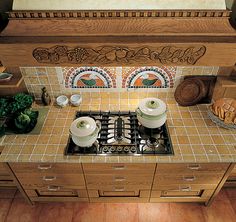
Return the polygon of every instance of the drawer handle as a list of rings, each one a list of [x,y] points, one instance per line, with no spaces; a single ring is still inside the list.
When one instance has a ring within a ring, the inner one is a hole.
[[[60,190],[60,187],[58,186],[48,186],[47,190],[50,191],[56,191]]]
[[[186,168],[193,170],[198,170],[202,167],[198,164],[194,165],[188,165],[188,167]]]
[[[127,179],[124,177],[115,177],[114,180],[118,182],[119,181],[125,181]]]
[[[124,187],[116,188],[115,186],[114,191],[118,192],[122,192],[126,190],[125,189]]]
[[[44,176],[43,179],[45,181],[51,181],[56,180],[56,176]]]
[[[125,166],[113,166],[113,169],[116,170],[124,170],[125,168]]]
[[[181,191],[186,192],[191,191],[191,187],[187,187],[183,188],[180,188]]]
[[[182,180],[189,181],[193,181],[197,178],[194,176],[187,176],[182,178],[184,179]]]
[[[52,165],[38,165],[38,169],[41,170],[47,170],[52,168]]]

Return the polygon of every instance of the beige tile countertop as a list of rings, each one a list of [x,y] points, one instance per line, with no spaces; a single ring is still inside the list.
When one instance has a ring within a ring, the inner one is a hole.
[[[79,162],[102,163],[106,162],[127,163],[160,163],[203,162],[236,162],[236,131],[224,129],[217,126],[208,118],[207,111],[207,105],[200,105],[189,107],[182,107],[178,106],[173,98],[163,98],[168,107],[168,117],[167,121],[172,141],[174,152],[174,156],[81,156],[65,156],[64,152],[68,139],[69,134],[68,131],[77,110],[135,110],[139,101],[141,98],[137,96],[132,98],[126,98],[125,95],[120,95],[119,100],[115,99],[117,95],[114,92],[113,97],[107,99],[106,93],[100,98],[84,98],[82,105],[79,107],[68,106],[64,108],[59,108],[54,105],[51,106],[43,127],[39,135],[11,135],[3,137],[0,141],[4,148],[0,157],[0,162]]]

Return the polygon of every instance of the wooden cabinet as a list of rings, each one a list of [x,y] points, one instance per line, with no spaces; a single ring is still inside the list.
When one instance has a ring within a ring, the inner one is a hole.
[[[23,92],[27,92],[27,90],[24,82],[21,73],[20,69],[17,67],[8,67],[4,72],[8,73],[13,74],[12,78],[8,81],[4,81],[0,82],[0,95],[3,96],[12,96],[18,93]],[[0,68],[1,70],[1,65]]]
[[[164,164],[131,164],[111,163],[107,164],[91,163],[78,164],[60,163],[9,163],[10,167],[17,179],[27,197],[32,201],[79,201],[102,202],[200,202],[209,203],[221,188],[234,164],[215,163],[171,164],[172,163]],[[0,165],[0,174],[2,171],[2,165]]]
[[[0,163],[0,187],[15,187],[16,185],[14,179],[14,178],[11,174],[8,168],[8,167],[7,163]]]
[[[16,187],[16,183],[15,182],[14,177],[9,169],[8,165],[6,164],[8,163],[0,163],[0,187]],[[2,146],[0,146],[0,155],[4,147]]]
[[[88,197],[85,182],[81,164],[72,164],[42,163],[11,163],[10,165],[22,187],[27,195],[31,201],[88,201]]]
[[[89,197],[91,202],[149,202],[150,195],[155,169],[156,164],[83,164],[83,166],[88,192]]]
[[[236,166],[234,166],[234,167],[226,181],[224,185],[224,187],[236,187]]]
[[[157,164],[157,169],[155,174],[154,179],[151,195],[150,202],[206,202],[211,198],[222,179],[230,164]]]

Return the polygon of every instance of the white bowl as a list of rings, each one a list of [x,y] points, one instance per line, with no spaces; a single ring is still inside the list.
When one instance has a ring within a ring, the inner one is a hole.
[[[71,104],[73,104],[75,106],[79,106],[82,101],[82,96],[79,94],[75,94],[71,96],[70,99]]]
[[[64,107],[68,104],[69,100],[68,99],[65,95],[60,95],[62,96],[57,97],[56,101],[57,105],[61,106],[59,107]]]

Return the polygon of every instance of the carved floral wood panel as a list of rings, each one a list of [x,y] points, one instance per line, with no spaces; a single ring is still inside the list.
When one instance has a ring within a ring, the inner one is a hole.
[[[133,64],[154,62],[163,64],[186,65],[192,65],[196,64],[199,59],[205,55],[206,51],[206,47],[202,45],[198,46],[181,47],[169,46],[165,46],[156,48],[152,47],[139,47],[103,46],[95,48],[85,47],[71,47],[64,45],[57,45],[50,48],[36,48],[33,52],[33,56],[38,63],[59,64],[67,63],[76,64],[82,64],[107,65]]]

